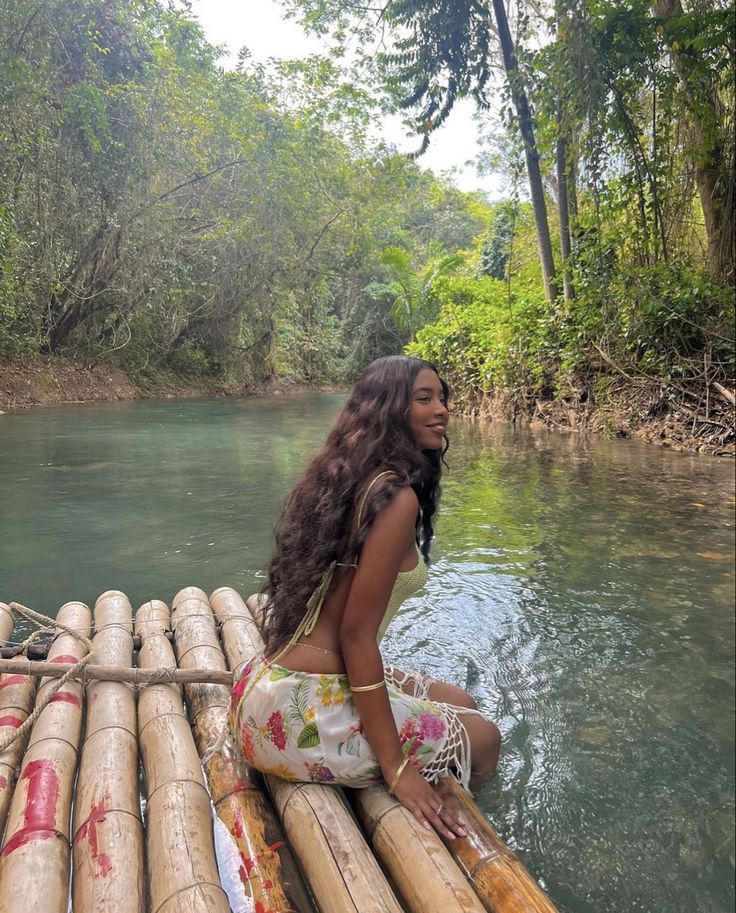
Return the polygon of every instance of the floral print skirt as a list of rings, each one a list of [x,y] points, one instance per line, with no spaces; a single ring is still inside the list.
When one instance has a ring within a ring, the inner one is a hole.
[[[246,666],[233,689],[228,725],[232,736],[247,763],[259,770],[292,781],[330,783],[353,787],[364,787],[382,780],[381,770],[363,731],[345,674],[323,674],[294,671],[268,661],[260,654]],[[407,675],[385,667],[388,694],[403,752],[430,782],[452,773],[466,786],[470,771],[469,741],[459,717],[464,709],[426,699],[426,692],[432,680],[420,675]],[[412,688],[408,694],[398,685]]]

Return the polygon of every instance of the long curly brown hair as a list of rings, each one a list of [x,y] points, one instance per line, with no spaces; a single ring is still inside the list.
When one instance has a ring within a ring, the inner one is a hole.
[[[268,580],[262,592],[266,595],[263,619],[263,635],[267,653],[272,654],[287,643],[301,621],[309,599],[332,560],[349,565],[354,560],[376,516],[401,487],[412,486],[421,505],[416,528],[417,542],[427,563],[433,531],[433,518],[437,510],[442,464],[448,441],[442,450],[419,451],[407,423],[414,382],[419,371],[426,367],[437,373],[432,363],[402,355],[381,358],[371,363],[354,386],[325,443],[285,503],[275,530],[275,546],[268,568]],[[393,471],[371,489],[370,497],[363,510],[359,526],[356,530],[356,502],[378,471]],[[449,392],[446,383],[440,378],[446,400]]]

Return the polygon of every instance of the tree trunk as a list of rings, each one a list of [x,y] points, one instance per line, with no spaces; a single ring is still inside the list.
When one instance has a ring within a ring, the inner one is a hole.
[[[104,305],[104,300],[97,300],[108,290],[119,265],[119,253],[123,238],[123,231],[121,227],[108,234],[101,227],[80,255],[69,277],[64,281],[62,291],[58,294],[53,294],[50,303],[51,318],[46,343],[43,348],[44,354],[53,354],[61,348],[75,329],[83,324]]]
[[[692,46],[676,43],[666,26],[668,19],[683,16],[681,0],[657,0],[653,5],[653,12],[663,25],[663,37],[670,49],[683,89],[693,136],[692,158],[708,243],[708,257],[711,274],[719,281],[730,284],[735,282],[734,220],[735,214],[734,186],[735,178],[733,164],[728,161],[723,126],[727,121],[723,107],[711,80],[707,77],[693,78],[688,71],[687,61],[700,62],[698,53]]]
[[[502,50],[504,65],[517,115],[524,148],[538,242],[540,259],[547,301],[552,302],[557,298],[554,260],[545,199],[533,124],[527,96],[517,62],[503,0],[493,0],[493,7]]]
[[[558,190],[558,204],[561,250],[561,254],[563,261],[563,289],[564,301],[569,302],[574,296],[571,267],[571,257],[570,210],[569,195],[568,191],[569,175],[568,161],[569,151],[568,132],[562,123],[558,120],[558,135],[556,145],[556,166]]]

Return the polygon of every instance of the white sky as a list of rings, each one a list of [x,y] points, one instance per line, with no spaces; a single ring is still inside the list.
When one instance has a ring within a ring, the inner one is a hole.
[[[247,46],[255,60],[263,62],[269,57],[296,58],[316,53],[327,54],[327,44],[321,39],[306,35],[295,21],[283,19],[283,9],[276,0],[192,0],[192,9],[211,43],[225,47],[227,53],[220,62],[227,67],[234,67],[240,47]],[[478,128],[471,118],[474,107],[470,100],[458,102],[445,123],[433,136],[429,149],[418,161],[419,165],[437,173],[451,169],[458,169],[453,181],[464,191],[483,190],[495,199],[500,193],[499,178],[495,176],[478,176],[474,166],[466,164],[478,154],[477,136]],[[397,116],[384,119],[383,138],[404,152],[415,150],[419,143],[418,137],[409,135]]]

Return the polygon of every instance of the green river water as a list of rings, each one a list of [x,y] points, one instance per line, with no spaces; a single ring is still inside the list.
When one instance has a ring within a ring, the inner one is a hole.
[[[458,421],[454,424],[429,584],[423,593],[406,604],[384,640],[385,659],[466,686],[505,736],[498,776],[477,798],[498,831],[547,889],[563,913],[724,913],[733,909],[734,693],[734,475],[731,461],[669,452],[630,442],[542,434]],[[122,588],[135,606],[154,596],[168,601],[185,584],[210,590],[229,584],[245,595],[258,590],[280,502],[320,443],[343,398],[335,393],[238,400],[197,400],[64,407],[0,416],[0,601],[19,601],[51,615],[70,598],[93,603],[101,591]]]

